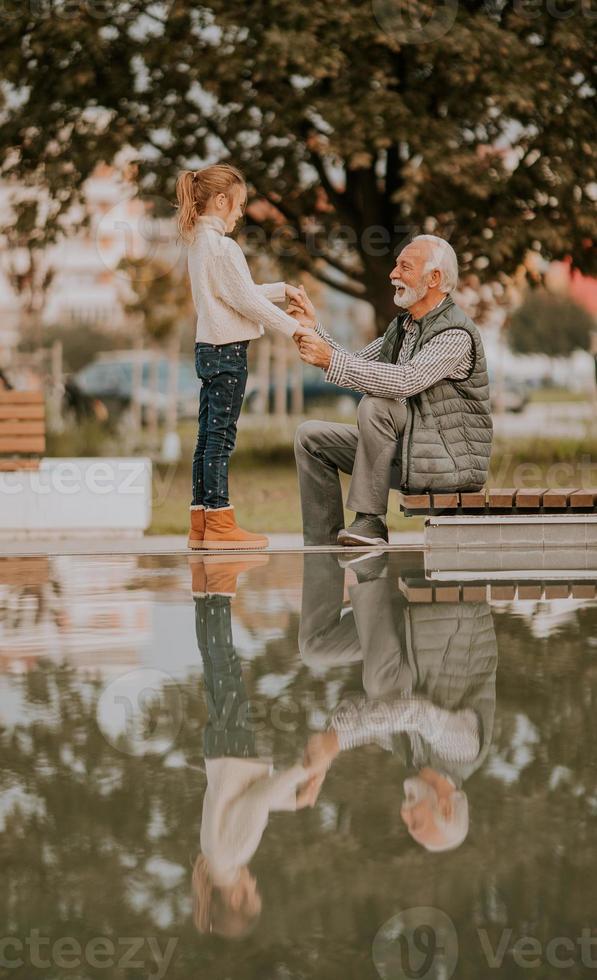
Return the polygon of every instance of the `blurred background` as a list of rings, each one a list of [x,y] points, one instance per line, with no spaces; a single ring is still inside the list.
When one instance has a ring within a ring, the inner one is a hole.
[[[304,282],[326,328],[352,351],[384,332],[395,312],[388,277],[400,248],[416,233],[434,233],[449,239],[459,255],[462,276],[456,298],[482,329],[490,367],[496,431],[492,486],[597,486],[597,318],[594,81],[594,17],[583,3],[558,6],[490,0],[482,3],[355,2],[346,7],[326,0],[295,2],[110,2],[46,2],[4,3],[0,18],[0,101],[2,164],[0,175],[0,389],[44,392],[47,457],[149,455],[153,461],[153,533],[185,532],[199,393],[193,360],[195,324],[184,254],[175,228],[174,185],[179,169],[228,160],[243,170],[250,186],[250,204],[238,235],[257,281]],[[301,530],[292,444],[295,427],[304,416],[354,421],[358,394],[325,384],[323,372],[301,363],[291,342],[271,333],[250,346],[250,378],[231,472],[232,494],[242,524],[270,531]],[[401,526],[397,503],[389,516],[395,530]]]

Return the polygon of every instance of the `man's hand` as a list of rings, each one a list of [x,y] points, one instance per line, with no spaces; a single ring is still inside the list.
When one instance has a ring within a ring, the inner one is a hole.
[[[315,332],[310,333],[302,336],[299,341],[299,352],[302,360],[307,363],[311,364],[326,370],[329,368],[333,351],[329,344]]]
[[[300,341],[309,337],[315,337],[319,336],[307,324],[303,324],[299,317],[294,317],[297,321],[297,327],[292,338],[300,351]]]
[[[302,285],[298,289],[291,287],[287,287],[294,291],[294,295],[289,294],[290,302],[286,312],[297,319],[304,325],[314,328],[317,321],[315,309]]]
[[[305,750],[303,763],[306,768],[319,773],[326,773],[333,761],[340,752],[337,735],[333,728],[322,733],[312,735],[308,741]]]
[[[296,799],[296,806],[297,810],[302,809],[308,806],[312,808],[317,800],[321,788],[326,776],[326,769],[311,776],[306,783],[301,786],[297,792]]]

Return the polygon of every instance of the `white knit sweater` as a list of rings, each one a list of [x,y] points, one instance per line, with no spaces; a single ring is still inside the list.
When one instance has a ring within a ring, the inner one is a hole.
[[[201,850],[208,862],[214,882],[218,885],[228,885],[235,881],[240,868],[249,863],[259,844],[272,811],[295,811],[297,806],[296,795],[300,786],[306,782],[308,774],[301,764],[275,773],[271,764],[259,759],[225,757],[206,760],[207,787],[204,798],[200,840]]]
[[[297,328],[297,322],[273,304],[283,302],[285,298],[285,282],[258,285],[253,282],[247,262],[239,245],[225,234],[225,223],[217,216],[205,215],[198,218],[196,236],[188,251],[188,266],[194,303],[197,313],[196,341],[218,345],[254,339],[262,335],[264,326],[278,329],[291,338]]]

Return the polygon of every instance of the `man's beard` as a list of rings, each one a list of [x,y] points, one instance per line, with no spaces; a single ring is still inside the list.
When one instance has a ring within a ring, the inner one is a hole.
[[[399,280],[396,280],[393,285],[403,287],[402,292],[395,290],[394,301],[395,305],[404,309],[408,309],[423,298],[426,294],[428,290],[427,284],[422,280],[417,287],[408,286]]]

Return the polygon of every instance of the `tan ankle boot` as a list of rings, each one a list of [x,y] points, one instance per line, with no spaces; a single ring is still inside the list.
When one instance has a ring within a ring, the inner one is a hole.
[[[196,555],[188,557],[189,566],[191,570],[191,592],[194,597],[205,596],[207,593],[207,579],[203,556]]]
[[[190,508],[190,528],[187,545],[190,549],[199,549],[203,548],[203,544],[205,531],[205,508],[201,505],[192,505]]]
[[[215,509],[206,509],[205,513],[206,525],[203,547],[207,550],[259,550],[267,547],[269,542],[266,536],[245,531],[237,526],[234,513],[234,507]]]
[[[203,559],[206,580],[205,591],[209,594],[215,594],[235,597],[237,590],[237,576],[242,573],[258,566],[267,565],[270,556],[262,555],[248,556],[242,560],[230,555],[210,555]]]

